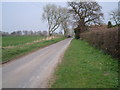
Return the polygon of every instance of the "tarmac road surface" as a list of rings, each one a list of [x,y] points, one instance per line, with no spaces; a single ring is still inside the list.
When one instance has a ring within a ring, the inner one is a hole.
[[[62,59],[60,59],[63,55],[65,51],[69,45],[72,39],[73,38],[69,38],[59,42],[46,47],[38,50],[32,53],[15,60],[12,61],[5,64],[3,64],[2,69],[2,88],[47,88],[48,81],[52,75],[55,69],[55,68],[60,61]]]

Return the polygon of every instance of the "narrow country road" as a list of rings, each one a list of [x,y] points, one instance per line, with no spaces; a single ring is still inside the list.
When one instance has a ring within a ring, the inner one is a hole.
[[[47,84],[49,79],[53,73],[55,69],[55,68],[60,60],[60,59],[64,52],[66,50],[70,43],[72,39],[73,38],[69,38],[64,40],[49,46],[39,50],[30,54],[13,61],[5,64],[2,67],[2,88],[47,88]]]

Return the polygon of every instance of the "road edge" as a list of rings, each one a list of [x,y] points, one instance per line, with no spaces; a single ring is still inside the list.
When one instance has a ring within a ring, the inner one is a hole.
[[[51,88],[52,84],[54,83],[56,79],[55,78],[55,72],[56,72],[58,67],[61,63],[63,59],[65,53],[70,46],[71,42],[73,39],[74,38],[72,38],[69,43],[65,50],[63,52],[60,56],[59,60],[57,61],[59,61],[55,67],[54,70],[49,78],[48,82],[46,86],[46,88]]]

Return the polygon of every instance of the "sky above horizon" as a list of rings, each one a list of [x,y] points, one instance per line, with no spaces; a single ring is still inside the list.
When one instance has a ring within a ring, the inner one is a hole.
[[[43,22],[42,19],[43,8],[46,4],[51,3],[49,2],[44,3],[46,2],[3,2],[1,3],[0,4],[0,13],[3,13],[0,16],[0,20],[1,18],[2,22],[0,22],[0,30],[7,32],[11,32],[19,30],[23,31],[24,30],[42,31],[46,30],[46,32],[48,28],[47,23]],[[110,11],[116,9],[114,8],[118,8],[118,3],[116,2],[99,2],[99,5],[102,6],[102,12],[104,13],[105,23],[107,23],[109,19],[109,14],[108,14]],[[58,5],[63,7],[67,7],[67,3],[63,2],[51,2],[53,4]]]

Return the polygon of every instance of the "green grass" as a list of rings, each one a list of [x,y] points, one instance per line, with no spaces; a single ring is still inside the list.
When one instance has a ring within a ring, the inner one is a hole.
[[[57,38],[50,40],[48,40],[37,43],[34,44],[21,47],[11,48],[8,49],[8,48],[2,50],[2,60],[0,61],[4,62],[9,61],[15,58],[23,55],[36,50],[42,47],[55,43],[64,39],[66,38],[62,37],[59,37],[61,38]]]
[[[53,88],[116,88],[118,85],[118,72],[117,74],[118,68],[118,61],[114,59],[109,55],[104,54],[103,52],[99,50],[94,48],[84,41],[78,40],[73,40],[70,45],[63,58],[63,60],[61,64],[58,67],[55,73],[55,82],[50,86]]]
[[[6,46],[10,46],[15,45],[13,46],[24,44],[29,42],[33,42],[33,41],[42,39],[44,37],[40,36],[4,36],[6,37],[2,37],[2,46],[5,47]]]

